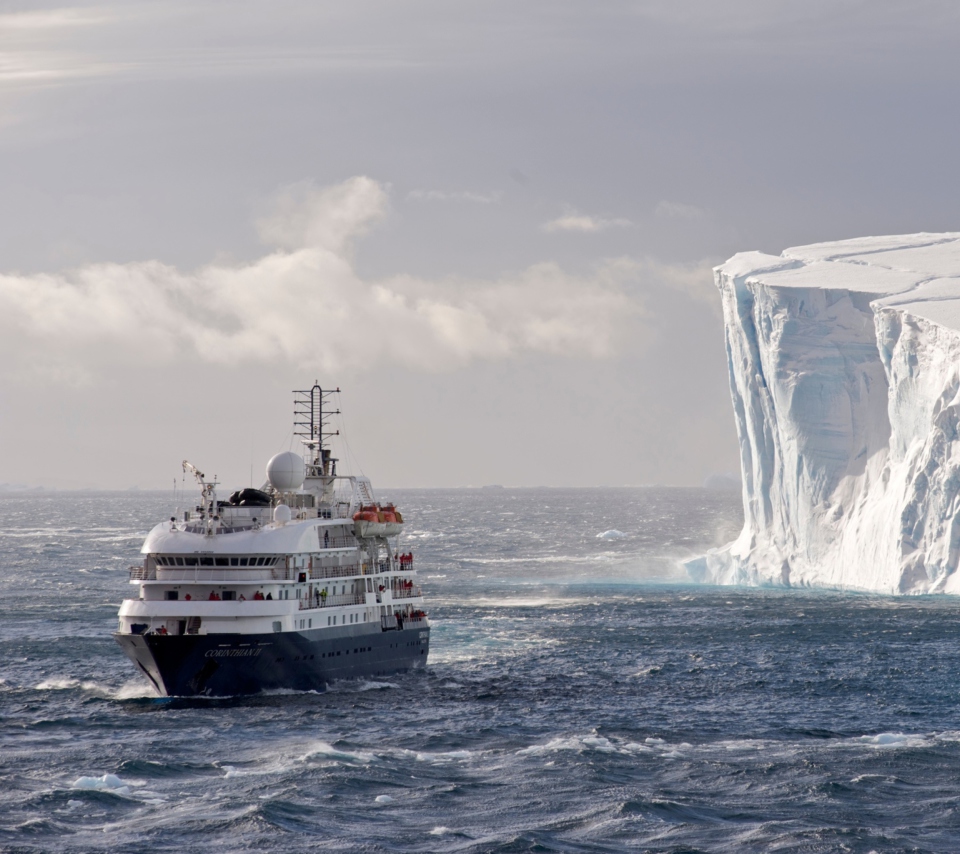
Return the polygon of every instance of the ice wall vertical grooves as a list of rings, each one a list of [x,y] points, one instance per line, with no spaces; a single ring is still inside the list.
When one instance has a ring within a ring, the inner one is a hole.
[[[715,272],[724,312],[728,372],[741,455],[745,527],[738,541],[687,564],[693,578],[724,583],[799,584],[903,592],[960,592],[957,569],[960,551],[960,235],[882,238],[789,250],[791,257],[778,259],[756,253],[737,256]]]

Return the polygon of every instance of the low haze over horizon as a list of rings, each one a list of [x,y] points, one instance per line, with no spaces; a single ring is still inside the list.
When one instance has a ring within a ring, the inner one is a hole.
[[[952,107],[960,57],[960,8],[949,2],[611,2],[184,3],[5,4],[0,14],[0,355],[0,483],[63,488],[163,488],[178,479],[184,457],[231,488],[261,482],[267,458],[292,446],[292,389],[340,386],[343,468],[398,487],[508,485],[695,485],[739,467],[719,304],[710,268],[744,249],[778,254],[789,246],[865,235],[958,230],[960,203],[952,182],[959,117]]]

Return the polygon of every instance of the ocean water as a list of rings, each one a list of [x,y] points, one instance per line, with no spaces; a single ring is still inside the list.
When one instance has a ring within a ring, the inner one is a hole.
[[[153,522],[171,515],[171,496],[147,493],[2,495],[0,504],[0,852],[446,852],[740,852],[947,852],[960,850],[960,600],[700,587],[686,582],[677,560],[732,538],[740,526],[739,497],[718,491],[653,489],[391,491],[408,521],[405,545],[415,551],[434,626],[427,672],[375,681],[336,684],[326,693],[280,693],[215,700],[157,699],[109,637],[141,540]]]

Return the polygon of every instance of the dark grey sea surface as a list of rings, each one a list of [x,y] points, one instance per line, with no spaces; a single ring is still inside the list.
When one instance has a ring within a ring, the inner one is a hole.
[[[144,534],[154,522],[172,515],[172,496],[147,493],[0,495],[0,846],[2,852],[435,852],[740,852],[953,852],[960,847],[960,601],[946,597],[903,598],[787,590],[698,587],[687,582],[677,561],[735,537],[742,520],[738,495],[701,489],[390,490],[408,521],[404,545],[415,552],[434,628],[426,673],[333,685],[327,693],[277,693],[217,700],[157,699],[109,636]]]

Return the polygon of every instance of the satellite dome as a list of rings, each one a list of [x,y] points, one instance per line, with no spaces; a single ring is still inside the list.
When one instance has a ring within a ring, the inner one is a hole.
[[[287,491],[299,489],[302,485],[305,478],[306,470],[303,459],[298,454],[289,451],[280,453],[271,458],[267,465],[266,470],[267,477],[271,485],[278,491]]]
[[[291,508],[284,504],[280,504],[274,508],[273,516],[274,522],[282,525],[285,524],[291,520],[292,514]]]

